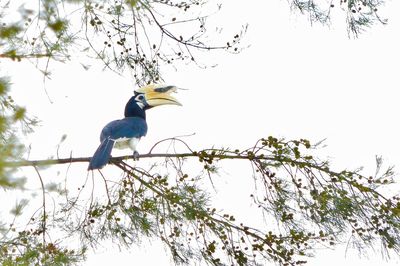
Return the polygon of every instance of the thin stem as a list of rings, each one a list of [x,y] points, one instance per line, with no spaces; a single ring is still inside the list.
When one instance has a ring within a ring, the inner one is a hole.
[[[44,183],[40,173],[37,168],[36,166],[33,166],[39,178],[41,184],[42,192],[42,196],[43,200],[42,203],[43,211],[42,228],[43,246],[44,247],[45,247],[46,241],[45,237],[46,231],[46,205],[45,190]]]

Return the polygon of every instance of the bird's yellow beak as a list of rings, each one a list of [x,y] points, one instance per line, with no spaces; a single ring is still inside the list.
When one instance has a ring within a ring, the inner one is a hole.
[[[176,92],[178,88],[175,86],[157,85],[151,84],[153,85],[148,85],[140,88],[135,91],[138,93],[143,93],[145,97],[147,104],[152,107],[163,105],[177,105],[181,106],[182,104],[175,98],[171,95],[172,93]]]

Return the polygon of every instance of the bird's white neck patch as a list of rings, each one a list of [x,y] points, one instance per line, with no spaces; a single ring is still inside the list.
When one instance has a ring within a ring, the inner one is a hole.
[[[144,109],[144,104],[141,102],[136,102],[138,106],[142,109]]]

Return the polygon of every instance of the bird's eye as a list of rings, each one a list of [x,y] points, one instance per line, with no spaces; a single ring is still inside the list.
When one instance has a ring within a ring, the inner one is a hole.
[[[142,95],[138,95],[136,99],[140,101],[143,101],[144,100],[144,96]]]

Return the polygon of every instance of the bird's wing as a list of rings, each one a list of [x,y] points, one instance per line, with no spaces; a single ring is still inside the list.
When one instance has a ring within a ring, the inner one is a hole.
[[[137,117],[127,117],[120,120],[116,120],[109,123],[104,127],[101,133],[100,142],[107,138],[114,140],[122,139],[139,138],[145,136],[147,132],[147,125],[145,120],[141,118]]]

